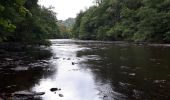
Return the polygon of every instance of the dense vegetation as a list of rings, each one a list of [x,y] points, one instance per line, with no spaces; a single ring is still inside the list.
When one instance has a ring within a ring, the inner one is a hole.
[[[111,40],[117,40],[138,41],[142,41],[163,42],[170,42],[170,0],[96,0],[96,5],[91,7],[87,10],[83,12],[81,11],[78,15],[76,19],[76,21],[72,31],[74,38],[84,39]]]
[[[64,39],[72,37],[71,34],[71,30],[75,22],[75,19],[73,18],[69,18],[65,20],[60,20],[58,21],[59,29],[61,34],[61,38],[65,38]]]
[[[58,21],[56,17],[56,13],[55,13],[52,11],[53,7],[49,7],[49,8],[42,7],[37,4],[38,0],[1,0],[0,3],[0,42],[17,42],[29,44],[45,44],[49,43],[46,40],[46,39],[51,38],[60,38],[61,36],[58,25]]]

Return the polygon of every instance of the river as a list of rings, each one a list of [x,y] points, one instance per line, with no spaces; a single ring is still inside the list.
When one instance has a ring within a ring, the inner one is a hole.
[[[29,91],[42,92],[46,93],[38,99],[47,100],[170,100],[170,47],[168,44],[164,45],[154,44],[138,44],[122,42],[113,42],[91,41],[86,41],[66,39],[54,39],[50,40],[52,44],[49,48],[44,51],[51,51],[51,56],[45,56],[48,53],[40,51],[34,52],[31,56],[38,58],[35,60],[29,56],[17,60],[8,55],[1,54],[0,80],[0,93],[6,92]],[[16,64],[7,64],[7,63],[16,61]],[[44,55],[39,56],[40,52]],[[53,92],[52,89],[57,89]],[[14,53],[10,55],[17,55]],[[20,52],[18,55],[23,52]]]

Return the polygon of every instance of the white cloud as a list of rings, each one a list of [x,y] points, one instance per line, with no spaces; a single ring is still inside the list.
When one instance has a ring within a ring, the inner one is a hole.
[[[41,5],[45,5],[43,6],[48,7],[51,5],[56,8],[54,10],[56,13],[57,11],[57,18],[60,20],[64,20],[68,18],[69,17],[76,17],[76,14],[80,12],[80,10],[84,10],[84,9],[89,7],[89,6],[93,5],[93,0],[39,0],[39,4]]]

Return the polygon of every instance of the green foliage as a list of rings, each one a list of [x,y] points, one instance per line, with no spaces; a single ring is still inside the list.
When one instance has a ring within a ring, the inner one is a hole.
[[[165,33],[164,36],[165,37],[164,40],[168,42],[170,42],[170,31],[169,31]]]
[[[7,20],[0,18],[0,25],[3,26],[4,30],[8,31],[9,32],[14,32],[16,28],[16,26],[12,24],[11,24],[10,20]]]
[[[42,7],[37,4],[38,0],[1,0],[0,3],[0,42],[6,41],[9,42],[20,42],[28,44],[32,44],[36,45],[39,44],[39,45],[43,44],[47,45],[49,44],[47,41],[48,38],[60,38],[61,36],[59,30],[58,24],[57,23],[58,21],[56,17],[56,13],[54,13],[52,7],[47,8],[43,7]]]
[[[71,29],[72,29],[75,22],[75,19],[73,18],[69,18],[65,20],[62,20],[58,21],[58,24],[60,32],[60,38],[65,38],[63,39],[69,38],[74,36],[71,36]]]
[[[169,42],[170,40],[169,36],[170,26],[170,0],[153,0],[155,1],[149,0],[104,0],[95,6],[89,8],[89,9],[84,12],[82,12],[77,16],[75,24],[72,31],[73,36],[76,36],[76,38],[83,39],[89,39],[108,40],[118,40],[139,41],[150,41],[165,42]],[[97,3],[101,0],[96,0],[96,4]]]
[[[25,0],[14,0],[17,2],[15,3],[21,6],[25,4]]]
[[[79,38],[79,31],[82,18],[84,16],[84,12],[81,11],[78,15],[76,19],[75,23],[72,30],[72,37],[75,38]]]
[[[20,16],[21,15],[25,17],[27,13],[28,14],[32,14],[28,11],[30,10],[27,10],[24,6],[20,6],[19,9]]]
[[[4,11],[5,7],[0,4],[0,12]]]

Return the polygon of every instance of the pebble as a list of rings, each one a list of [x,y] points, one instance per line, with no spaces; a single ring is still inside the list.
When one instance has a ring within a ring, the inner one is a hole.
[[[60,97],[64,97],[64,95],[63,94],[59,94]]]

